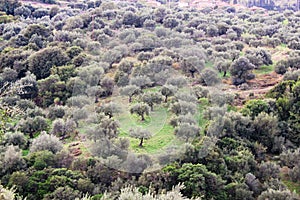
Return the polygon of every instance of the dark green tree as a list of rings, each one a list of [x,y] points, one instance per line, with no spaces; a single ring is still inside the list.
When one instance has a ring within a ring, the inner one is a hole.
[[[268,112],[268,103],[263,100],[258,99],[254,99],[246,102],[245,106],[243,107],[242,112],[244,115],[248,115],[249,116],[253,119],[259,114],[263,112]]]
[[[227,197],[224,193],[224,181],[218,175],[207,170],[206,166],[201,164],[197,164],[185,163],[181,167],[175,166],[166,166],[163,170],[169,173],[172,182],[181,182],[185,185],[185,189],[181,190],[183,194],[188,197],[198,197],[204,195],[208,198],[223,199]]]
[[[246,82],[247,80],[252,79],[256,76],[250,72],[254,69],[254,65],[250,63],[250,62],[247,58],[243,57],[240,57],[240,58],[234,61],[231,65],[229,69],[232,77],[232,83],[235,85],[239,85]]]
[[[50,74],[51,68],[54,66],[61,66],[66,64],[69,59],[68,57],[60,48],[56,47],[49,47],[44,49],[43,49],[31,55],[28,59],[29,70],[36,75],[37,79],[47,78]]]
[[[14,15],[14,10],[19,7],[21,6],[21,2],[20,2],[17,0],[4,0],[6,1],[2,0],[4,1],[0,1],[0,11],[4,11],[6,14],[10,15]]]

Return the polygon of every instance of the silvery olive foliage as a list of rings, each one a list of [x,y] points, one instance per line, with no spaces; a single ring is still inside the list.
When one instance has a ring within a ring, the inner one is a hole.
[[[62,142],[59,139],[59,138],[54,135],[47,134],[46,132],[42,132],[38,137],[33,140],[30,148],[30,152],[34,152],[46,150],[53,152],[51,153],[56,153],[62,150],[63,146]]]

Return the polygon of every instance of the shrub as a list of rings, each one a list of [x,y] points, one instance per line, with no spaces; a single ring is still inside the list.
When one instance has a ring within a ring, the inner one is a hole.
[[[3,144],[8,145],[20,146],[18,147],[20,148],[25,148],[27,145],[27,139],[23,133],[19,132],[8,132],[4,134],[3,139]]]
[[[65,114],[65,110],[63,106],[52,106],[51,108],[50,106],[47,117],[52,120],[53,120],[57,118],[63,118],[63,117]]]
[[[42,132],[37,138],[36,137],[33,141],[30,148],[30,152],[34,152],[47,150],[55,154],[61,150],[62,150],[63,146],[62,142],[59,141],[59,138],[55,137],[57,136],[47,134],[46,132]]]

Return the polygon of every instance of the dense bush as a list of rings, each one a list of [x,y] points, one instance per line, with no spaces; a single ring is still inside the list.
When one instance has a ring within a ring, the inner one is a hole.
[[[46,132],[42,132],[37,138],[36,137],[33,141],[30,148],[30,152],[44,151],[45,150],[53,152],[51,153],[56,153],[60,151],[63,147],[62,144],[56,136],[47,134]]]

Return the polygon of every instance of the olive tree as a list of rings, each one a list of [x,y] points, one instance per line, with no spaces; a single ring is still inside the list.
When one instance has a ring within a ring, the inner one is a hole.
[[[5,13],[9,15],[13,15],[14,14],[14,10],[19,7],[21,6],[21,2],[17,0],[8,0],[4,1],[1,1],[0,4],[0,11],[4,11]]]
[[[131,129],[129,130],[129,134],[130,136],[135,138],[140,139],[140,141],[139,146],[142,147],[143,147],[143,144],[144,140],[148,139],[152,137],[152,133],[149,131],[145,129],[138,128],[136,129]]]
[[[146,87],[151,85],[152,83],[152,82],[148,76],[136,76],[138,77],[134,77],[130,79],[130,84],[133,85],[134,85],[142,89]]]
[[[258,48],[260,49],[256,49],[252,50],[252,49],[246,51],[245,55],[246,59],[247,57],[251,63],[255,65],[256,68],[260,67],[262,65],[269,65],[273,64],[270,53],[263,49],[262,49]]]
[[[217,68],[220,73],[223,72],[223,77],[226,77],[228,69],[229,69],[231,62],[228,60],[222,60],[224,59],[220,60],[215,63],[215,67]]]
[[[65,108],[63,106],[59,106],[55,105],[57,106],[51,106],[49,109],[47,116],[49,119],[53,120],[57,118],[63,118],[65,114]]]
[[[137,103],[130,107],[130,113],[132,114],[136,114],[140,116],[142,121],[146,120],[145,119],[145,115],[149,115],[149,113],[150,109],[148,105],[144,103]]]
[[[296,200],[298,199],[297,195],[293,193],[288,190],[280,190],[268,189],[260,194],[257,199],[260,200],[270,199],[277,200]]]
[[[119,126],[120,128],[119,122],[111,118],[107,117],[103,117],[100,122],[97,126],[88,128],[87,132],[89,138],[95,141],[97,141],[105,139],[111,139],[117,137],[117,136],[119,133]]]
[[[197,124],[195,118],[195,117],[190,114],[186,114],[188,115],[182,115],[176,116],[171,118],[170,123],[173,127],[176,127],[180,125],[181,124],[186,123],[191,125],[195,125]]]
[[[4,154],[3,163],[0,162],[3,167],[3,169],[2,170],[7,173],[11,173],[14,171],[20,170],[25,167],[25,162],[22,156],[21,150],[16,146],[11,145],[9,146],[8,146]]]
[[[102,97],[106,97],[112,95],[114,87],[114,81],[113,79],[108,77],[103,77],[105,78],[101,79],[100,83],[101,87],[101,95]]]
[[[221,82],[220,78],[219,77],[217,72],[213,69],[209,68],[206,68],[201,71],[201,81],[205,84],[203,85],[209,86],[213,86]]]
[[[97,112],[101,112],[108,116],[110,117],[108,118],[112,118],[115,114],[117,114],[121,112],[121,109],[118,104],[117,104],[113,102],[109,102],[111,103],[107,103],[100,106],[98,110],[97,108]]]
[[[37,117],[31,118],[29,117],[25,119],[20,120],[18,124],[18,127],[21,132],[29,134],[30,138],[33,138],[33,135],[38,132],[47,130],[48,128],[48,124],[45,118],[40,116],[35,116]]]
[[[141,93],[141,89],[138,87],[134,85],[130,85],[126,86],[120,89],[120,91],[121,95],[125,95],[129,97],[129,104],[132,100],[132,97],[135,95],[137,95]]]
[[[68,136],[75,131],[76,123],[71,119],[69,119],[65,121],[62,119],[55,119],[57,120],[53,121],[52,126],[51,134],[53,134],[57,136]]]
[[[47,134],[46,132],[42,132],[37,138],[36,137],[33,141],[30,148],[30,152],[34,152],[46,150],[50,151],[55,154],[61,150],[62,150],[63,146],[62,142],[58,140],[60,139],[56,137],[57,136]]]
[[[175,77],[171,77],[167,79],[166,84],[167,85],[171,85],[175,87],[182,88],[182,87],[187,85],[187,81],[186,77],[182,76],[173,76]]]
[[[152,112],[153,110],[154,103],[155,104],[160,104],[162,101],[162,95],[160,93],[156,92],[146,92],[148,93],[144,93],[142,96],[142,101],[150,106],[151,110]]]
[[[175,102],[173,103],[170,108],[170,111],[177,115],[185,115],[189,113],[191,114],[195,114],[197,110],[197,106],[196,104],[191,102],[183,101],[179,100],[181,101]]]
[[[193,79],[195,75],[196,72],[200,73],[200,71],[204,68],[205,64],[204,60],[196,56],[190,56],[188,57],[183,59],[181,67],[185,73],[190,74]]]
[[[27,139],[23,133],[19,132],[6,132],[3,137],[3,139],[2,143],[5,145],[10,145],[19,146],[21,148],[25,148],[27,145]]]
[[[177,87],[172,85],[164,85],[160,90],[162,95],[165,97],[165,104],[168,100],[168,97],[173,96],[175,93],[177,89]]]
[[[200,128],[196,125],[191,124],[187,123],[181,123],[183,124],[179,124],[178,127],[175,128],[175,134],[178,138],[182,139],[186,142],[190,141],[194,138],[199,135],[200,131]]]
[[[251,72],[254,68],[254,66],[248,59],[244,57],[240,57],[240,58],[234,61],[231,65],[229,69],[232,77],[232,81],[234,85],[239,85],[246,82],[246,81],[254,78],[255,76]]]

